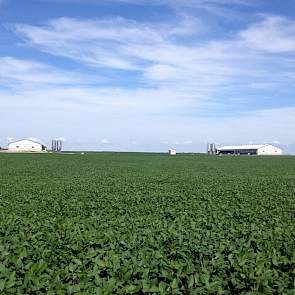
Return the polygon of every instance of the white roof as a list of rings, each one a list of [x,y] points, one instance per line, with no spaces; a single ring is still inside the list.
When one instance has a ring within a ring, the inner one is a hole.
[[[244,145],[230,146],[226,146],[218,147],[217,150],[233,150],[254,149],[254,150],[259,149],[266,146],[269,146],[269,144],[247,144],[249,145]]]
[[[9,142],[8,145],[13,144],[14,144],[25,141],[28,142],[32,142],[32,143],[41,145],[45,146],[45,145],[41,143],[34,140],[28,139],[20,139],[22,140],[17,140]]]

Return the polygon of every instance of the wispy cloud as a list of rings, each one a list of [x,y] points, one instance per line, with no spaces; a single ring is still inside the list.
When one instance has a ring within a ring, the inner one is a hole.
[[[93,4],[97,4],[100,5],[108,3],[117,3],[128,4],[141,5],[145,4],[154,5],[163,5],[184,6],[194,6],[192,7],[201,6],[206,4],[223,5],[240,5],[247,6],[252,5],[258,2],[258,0],[104,0],[103,2],[99,0],[42,0],[40,1],[67,3]]]
[[[31,60],[25,60],[7,56],[5,57],[0,57],[0,81],[5,82],[5,86],[12,85],[16,86],[16,83],[22,83],[53,84],[75,84],[82,81],[81,75],[71,73],[48,65],[43,63],[36,62]]]
[[[133,70],[141,69],[143,66],[141,57],[131,53],[126,50],[130,46],[140,45],[151,46],[155,44],[165,44],[165,39],[198,32],[201,28],[202,24],[198,20],[187,17],[183,19],[176,28],[171,29],[171,27],[164,24],[146,24],[120,18],[107,19],[103,20],[89,20],[83,21],[67,18],[61,18],[51,21],[47,26],[39,27],[22,24],[16,26],[16,31],[22,36],[33,46],[37,46],[42,50],[54,54],[76,59],[87,63],[91,65],[111,67],[116,69]]]
[[[243,30],[235,32],[230,38],[218,39],[211,38],[203,39],[202,34],[207,28],[206,24],[196,18],[184,17],[176,24],[170,24],[138,22],[119,18],[114,18],[99,20],[79,20],[68,18],[62,18],[56,19],[43,26],[35,26],[23,24],[16,25],[16,32],[26,40],[28,46],[32,46],[51,54],[66,57],[104,71],[107,76],[109,70],[127,71],[133,74],[137,83],[145,86],[140,89],[126,91],[135,93],[138,100],[142,98],[152,100],[151,96],[160,97],[165,102],[166,93],[172,92],[170,103],[177,100],[184,102],[188,100],[197,105],[200,101],[214,102],[220,103],[220,99],[228,94],[232,88],[242,87],[253,88],[253,85],[267,85],[271,80],[271,85],[281,86],[294,81],[295,71],[286,60],[284,56],[273,57],[272,53],[292,52],[294,44],[294,22],[284,18],[278,18],[271,16],[263,16],[262,20]],[[130,95],[124,90],[112,87],[105,95],[116,95],[121,98],[122,106],[126,97]],[[267,35],[275,42],[266,42]],[[289,29],[282,31],[283,25],[288,25]],[[177,30],[173,29],[178,25]]]
[[[215,5],[219,6],[228,5],[237,5],[248,6],[257,3],[257,0],[180,0],[127,0],[108,0],[105,2],[115,2],[133,4],[138,5],[145,4],[164,5],[177,6],[198,7],[203,7],[207,5]]]
[[[231,138],[241,142],[246,138],[257,142],[261,140],[286,142],[290,136],[292,127],[287,130],[284,126],[295,126],[295,112],[292,102],[288,101],[288,107],[282,105],[287,92],[295,91],[295,62],[294,42],[295,36],[294,21],[287,18],[270,15],[261,15],[247,24],[220,35],[213,31],[210,22],[187,14],[179,14],[176,19],[168,22],[158,22],[138,21],[117,17],[97,19],[56,18],[42,25],[17,24],[14,31],[22,38],[24,46],[50,54],[53,61],[56,55],[61,60],[72,61],[85,70],[85,77],[78,70],[71,71],[62,66],[5,56],[0,58],[0,81],[4,83],[0,89],[1,117],[10,112],[21,114],[26,111],[35,110],[35,117],[41,115],[57,129],[68,138],[67,128],[74,125],[75,132],[97,134],[98,126],[107,126],[107,136],[116,142],[120,136],[136,147],[148,140],[159,143],[159,137],[168,142],[189,148],[199,141],[215,141],[224,142]],[[220,6],[221,1],[213,1],[200,1],[196,4]],[[230,4],[247,5],[247,1],[233,1],[222,1],[226,7]],[[88,83],[102,75],[107,78],[107,83]],[[96,143],[107,146],[112,144],[107,138],[103,138]],[[161,1],[167,5],[180,5],[174,1]],[[181,3],[181,5],[195,5],[194,0]],[[51,119],[60,111],[60,121]],[[7,90],[3,85],[14,86]],[[124,135],[117,130],[124,130]],[[49,129],[54,127],[48,123]]]
[[[222,16],[223,18],[227,18],[234,19],[239,18],[236,8],[241,7],[257,6],[262,0],[106,0],[102,1],[98,0],[38,0],[40,1],[53,2],[61,4],[70,4],[89,5],[110,6],[118,4],[138,7],[143,6],[168,7],[178,12],[182,11],[192,12],[192,10],[197,11],[203,11],[213,15]]]
[[[283,17],[275,16],[264,16],[262,21],[258,23],[252,25],[244,31],[240,32],[240,36],[242,40],[245,45],[251,48],[268,52],[273,53],[289,53],[287,52],[295,53],[295,21],[287,19]]]
[[[193,9],[198,9],[205,10],[211,13],[215,14],[219,14],[225,16],[225,13],[230,11],[233,7],[242,6],[251,6],[256,5],[262,0],[106,0],[105,3],[119,3],[123,4],[144,5],[154,5],[169,6],[176,9],[184,8]],[[94,4],[99,2],[94,0],[94,1],[88,0],[88,2]],[[80,0],[71,0],[78,3]]]

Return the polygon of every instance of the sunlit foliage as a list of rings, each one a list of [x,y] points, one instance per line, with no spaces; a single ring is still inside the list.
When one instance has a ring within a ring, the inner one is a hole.
[[[295,157],[210,157],[202,155],[179,155],[172,157],[162,154],[135,154],[89,153],[91,154],[58,155],[0,154],[0,293],[7,294],[240,294],[295,294]]]

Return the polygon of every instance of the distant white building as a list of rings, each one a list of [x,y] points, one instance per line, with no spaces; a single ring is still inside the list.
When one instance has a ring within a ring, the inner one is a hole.
[[[169,155],[176,155],[177,153],[176,154],[176,150],[172,149],[169,149],[168,152]]]
[[[47,147],[44,145],[38,142],[32,140],[26,139],[22,139],[24,140],[13,141],[15,142],[10,142],[8,145],[8,151],[15,152],[42,152],[47,151]]]
[[[260,144],[256,145],[250,145],[230,146],[225,146],[217,148],[216,150],[218,155],[225,154],[248,155],[282,155],[283,153],[282,149],[277,147],[270,144]]]

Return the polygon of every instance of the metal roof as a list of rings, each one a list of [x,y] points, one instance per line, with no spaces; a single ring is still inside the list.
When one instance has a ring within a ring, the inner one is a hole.
[[[218,147],[217,150],[249,150],[253,149],[254,150],[262,148],[266,146],[269,146],[269,144],[249,144],[245,145],[230,146],[226,146]]]
[[[16,143],[22,141],[29,141],[34,143],[39,144],[45,147],[47,146],[41,143],[30,139],[19,139],[21,140],[16,140],[8,142],[8,145],[14,143]]]

